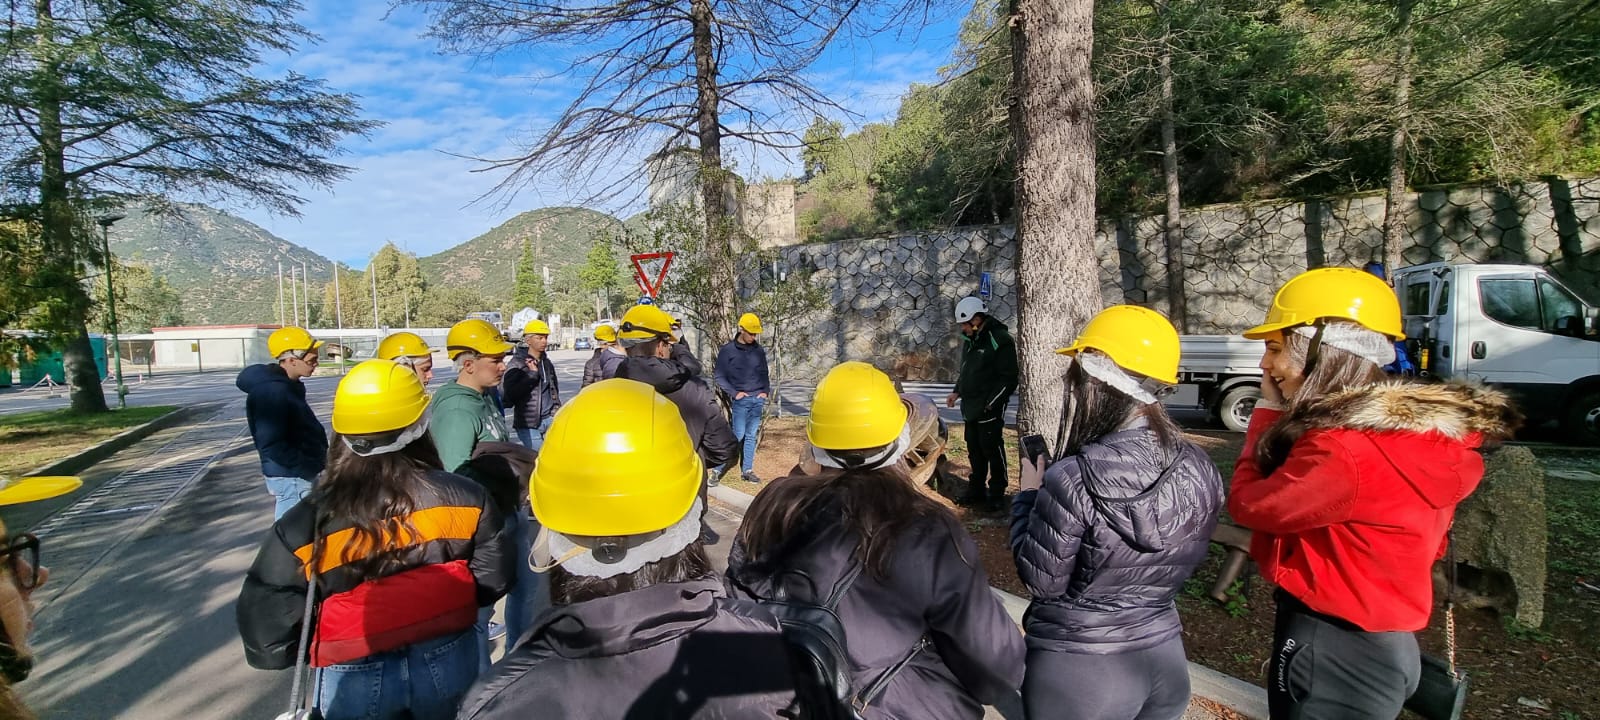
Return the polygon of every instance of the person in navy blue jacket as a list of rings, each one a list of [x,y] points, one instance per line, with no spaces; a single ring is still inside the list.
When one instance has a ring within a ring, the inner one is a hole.
[[[296,327],[286,327],[273,332],[268,339],[269,350],[276,362],[246,367],[237,377],[236,386],[247,394],[247,422],[260,459],[268,491],[276,498],[274,519],[279,518],[311,491],[314,482],[325,466],[328,449],[327,432],[308,404],[302,378],[313,375],[319,362],[318,351],[323,343],[314,339],[306,330]]]
[[[771,390],[766,351],[758,342],[762,329],[759,318],[754,313],[746,313],[739,318],[737,337],[720,348],[715,363],[715,381],[732,403],[731,429],[742,447],[741,464],[742,479],[751,482],[761,482],[752,469],[764,407]]]

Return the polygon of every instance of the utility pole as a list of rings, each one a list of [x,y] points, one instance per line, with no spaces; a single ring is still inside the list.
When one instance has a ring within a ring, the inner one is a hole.
[[[290,280],[291,296],[291,305],[293,309],[294,325],[297,327],[303,327],[300,320],[300,305],[298,297],[299,286],[295,278],[296,269],[291,264],[291,276]]]
[[[278,323],[280,326],[284,325],[285,318],[284,295],[282,269],[281,259],[278,263],[277,278],[278,302],[277,301]]]
[[[336,327],[342,331],[342,298],[340,292],[339,264],[335,261],[333,269],[335,292],[336,316]]]
[[[377,288],[376,281],[375,262],[369,261],[368,275],[371,277],[372,299],[374,326],[376,332],[380,326],[379,317]]]
[[[119,409],[126,409],[125,396],[127,392],[122,373],[118,323],[116,313],[113,273],[114,258],[109,247],[109,227],[127,216],[119,214],[101,216],[96,222],[102,227],[102,236],[108,295],[108,309],[111,328],[111,341],[115,363]]]
[[[310,325],[309,300],[309,279],[306,264],[303,260],[301,263],[302,301],[304,305],[304,316],[307,327]]]

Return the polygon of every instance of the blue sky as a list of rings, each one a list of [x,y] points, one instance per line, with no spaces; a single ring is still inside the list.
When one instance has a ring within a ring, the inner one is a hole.
[[[478,199],[492,190],[503,176],[474,170],[482,164],[464,157],[502,157],[546,126],[566,103],[575,87],[542,57],[479,59],[441,54],[435,41],[422,37],[427,19],[410,8],[391,10],[387,0],[308,0],[300,21],[322,40],[263,68],[265,74],[292,70],[327,80],[332,89],[360,95],[364,116],[388,123],[368,137],[348,140],[340,162],[356,168],[349,178],[328,189],[306,187],[301,218],[280,217],[255,208],[231,208],[280,237],[356,267],[364,267],[371,254],[389,240],[422,257],[473,238],[520,211],[568,204],[578,193],[555,178],[544,178],[510,198]],[[860,118],[849,125],[891,118],[909,83],[936,81],[938,68],[949,61],[957,27],[967,8],[956,5],[918,33],[883,34],[849,46],[836,46],[814,69],[811,82]],[[776,177],[796,172],[798,157],[785,159],[732,148],[729,153],[743,175]],[[595,208],[626,215],[643,208],[636,205]]]

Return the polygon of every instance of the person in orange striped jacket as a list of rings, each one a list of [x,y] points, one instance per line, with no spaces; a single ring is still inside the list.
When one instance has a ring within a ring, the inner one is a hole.
[[[478,644],[472,627],[480,609],[503,597],[514,578],[515,547],[501,513],[480,484],[444,471],[427,429],[429,399],[413,371],[387,360],[369,360],[352,369],[336,390],[332,419],[335,432],[325,476],[310,495],[273,525],[247,575],[236,610],[248,664],[261,669],[290,669],[303,652],[318,671],[313,693],[324,720],[351,718],[449,719],[479,671]],[[316,609],[309,648],[298,648],[308,582],[316,582]]]

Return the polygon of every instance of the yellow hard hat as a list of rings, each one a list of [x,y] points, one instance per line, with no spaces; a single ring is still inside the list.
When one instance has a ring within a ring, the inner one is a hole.
[[[338,384],[334,397],[331,418],[334,431],[344,435],[369,435],[397,431],[411,426],[421,417],[430,400],[423,386],[412,369],[384,359],[370,359],[357,364]]]
[[[1131,305],[1117,305],[1106,308],[1092,318],[1071,345],[1057,350],[1057,354],[1072,355],[1087,349],[1093,349],[1103,353],[1124,370],[1170,384],[1176,384],[1180,353],[1178,332],[1168,320],[1153,310]]]
[[[1309,325],[1319,320],[1347,320],[1396,340],[1404,340],[1399,302],[1392,288],[1373,274],[1353,268],[1319,268],[1304,272],[1291,279],[1276,293],[1264,323],[1243,332],[1244,338],[1262,339],[1274,332],[1301,325]]]
[[[596,327],[594,333],[594,338],[599,341],[607,343],[613,343],[617,341],[617,332],[612,326],[603,324]]]
[[[501,333],[490,323],[481,319],[469,319],[457,323],[449,330],[446,341],[448,357],[453,361],[461,352],[470,350],[482,355],[502,355],[511,351],[516,346],[505,341]]]
[[[526,324],[523,330],[523,335],[534,334],[548,335],[552,332],[549,326],[544,320],[537,319],[533,319]]]
[[[880,447],[893,442],[900,434],[908,418],[908,411],[887,374],[866,363],[853,361],[839,364],[830,370],[816,388],[807,427],[807,437],[814,446],[826,450],[854,450]]]
[[[290,326],[281,328],[271,333],[268,338],[269,354],[276,359],[286,352],[290,351],[307,352],[320,348],[324,343],[313,338],[309,332],[303,328]]]
[[[387,336],[379,343],[375,356],[380,359],[393,360],[404,357],[410,358],[430,357],[433,351],[420,336],[410,332],[398,332]]]
[[[53,498],[73,491],[82,486],[82,480],[74,476],[31,476],[8,478],[0,476],[0,506],[23,504]]]
[[[672,335],[673,318],[655,305],[635,305],[624,314],[618,334],[620,338],[642,340],[655,339],[658,335]]]
[[[743,330],[754,335],[758,335],[763,332],[762,325],[759,318],[753,313],[745,313],[738,319],[738,327]]]
[[[554,417],[530,481],[531,508],[542,526],[565,535],[600,537],[635,535],[658,531],[674,525],[686,515],[697,498],[704,475],[702,463],[676,406],[646,383],[616,377],[589,385],[563,406]]]

